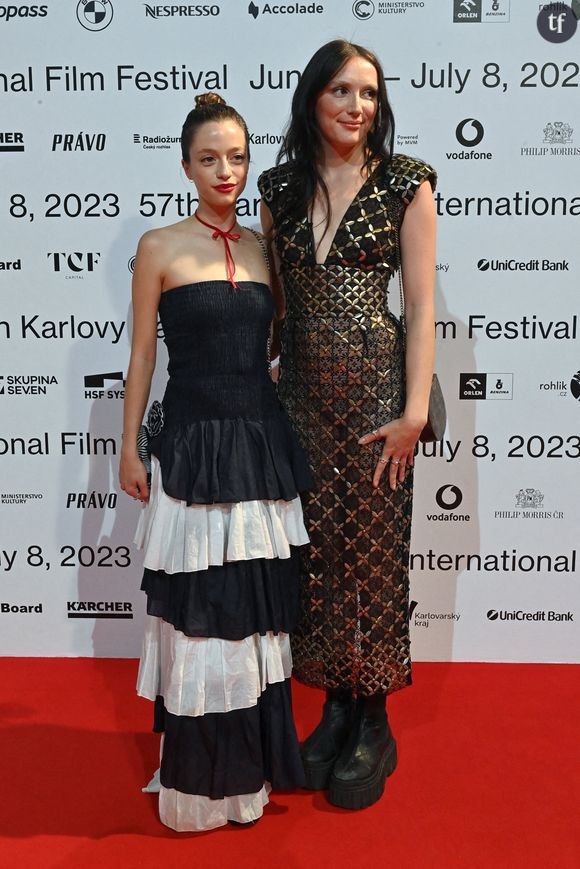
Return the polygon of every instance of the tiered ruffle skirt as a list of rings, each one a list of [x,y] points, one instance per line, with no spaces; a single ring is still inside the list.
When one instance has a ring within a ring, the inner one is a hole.
[[[299,447],[289,443],[284,423],[284,442],[270,446],[267,437],[256,456],[243,455],[248,449],[248,425],[234,433],[201,459],[191,437],[185,438],[179,472],[165,438],[160,461],[153,455],[150,499],[140,518],[135,541],[145,551],[142,589],[147,595],[147,620],[137,686],[138,694],[155,702],[155,730],[162,733],[161,766],[149,789],[158,789],[161,822],[178,831],[210,830],[231,820],[244,823],[260,818],[271,788],[288,790],[304,783],[292,713],[290,679],[292,664],[289,637],[298,617],[299,547],[308,542],[299,494],[309,484],[309,471]],[[164,455],[169,473],[180,483],[172,488],[164,479]],[[217,500],[227,492],[235,492],[236,501]],[[190,472],[194,466],[205,468],[203,478]]]

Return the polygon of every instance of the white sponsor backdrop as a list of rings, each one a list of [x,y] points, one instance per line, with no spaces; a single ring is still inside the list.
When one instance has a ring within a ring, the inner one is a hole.
[[[10,655],[137,656],[144,611],[140,557],[131,543],[140,507],[119,492],[117,477],[123,387],[131,340],[130,264],[141,232],[191,213],[194,191],[180,171],[177,137],[195,93],[216,88],[246,116],[254,142],[242,222],[258,224],[257,175],[273,163],[297,75],[316,47],[340,35],[373,48],[383,60],[397,123],[397,149],[422,157],[437,167],[439,226],[437,272],[438,368],[447,398],[450,425],[443,443],[425,446],[418,457],[413,531],[412,616],[413,655],[417,660],[579,661],[580,597],[577,578],[580,401],[573,377],[579,369],[578,244],[580,140],[578,34],[560,45],[545,41],[535,27],[539,4],[483,1],[482,22],[453,22],[455,14],[481,5],[450,0],[395,2],[337,0],[281,6],[225,0],[214,5],[154,6],[139,2],[21,4],[0,4],[0,172],[0,279],[2,283],[0,413],[0,652]],[[152,398],[163,394],[165,356],[163,343]],[[472,397],[459,399],[460,383]]]

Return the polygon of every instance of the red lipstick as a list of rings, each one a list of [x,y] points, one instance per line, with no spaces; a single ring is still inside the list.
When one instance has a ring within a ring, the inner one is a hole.
[[[235,189],[236,185],[234,184],[219,184],[221,185],[216,185],[214,189],[218,190],[219,192],[228,193]]]

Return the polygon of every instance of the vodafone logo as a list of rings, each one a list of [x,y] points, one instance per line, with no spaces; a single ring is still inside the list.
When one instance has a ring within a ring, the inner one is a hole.
[[[484,136],[484,128],[479,120],[472,118],[466,118],[458,124],[455,132],[458,142],[465,147],[475,147],[481,142]]]
[[[441,509],[448,510],[453,510],[459,507],[463,500],[463,495],[461,491],[456,485],[446,484],[438,489],[435,496],[436,503]]]

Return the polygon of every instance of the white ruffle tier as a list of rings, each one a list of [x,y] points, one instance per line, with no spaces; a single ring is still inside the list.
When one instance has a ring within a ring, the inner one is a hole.
[[[227,562],[263,558],[290,558],[290,547],[308,543],[308,536],[304,525],[300,497],[290,501],[245,501],[232,504],[190,505],[170,497],[163,490],[160,464],[153,455],[150,499],[140,516],[135,538],[137,546],[145,550],[144,566],[152,570],[162,570],[170,574],[180,572],[199,571]]]
[[[166,825],[179,832],[194,832],[214,829],[224,825],[231,820],[246,824],[261,817],[263,813],[263,807],[267,804],[270,786],[266,783],[258,793],[232,796],[217,800],[202,796],[185,794],[173,789],[160,788],[159,803],[160,820]]]
[[[153,701],[159,695],[163,696],[166,711],[179,716],[197,716],[209,713],[220,713],[255,706],[261,694],[269,684],[283,681],[291,676],[292,660],[288,634],[253,635],[237,641],[209,638],[188,637],[160,618],[147,616],[137,687],[137,694]]]

